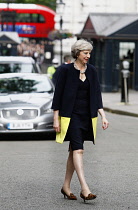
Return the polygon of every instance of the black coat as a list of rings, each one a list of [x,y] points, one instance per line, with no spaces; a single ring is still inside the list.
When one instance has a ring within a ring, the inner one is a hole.
[[[56,142],[61,143],[63,143],[64,140],[67,132],[71,117],[76,97],[78,87],[79,83],[79,75],[77,71],[74,67],[73,63],[70,64],[62,65],[59,70],[59,73],[58,78],[56,84],[55,91],[53,99],[52,108],[54,110],[59,110],[60,120],[61,129],[60,133],[57,133],[56,138]],[[93,65],[87,64],[87,69],[85,73],[88,80],[89,80],[90,86],[90,111],[92,120],[93,136],[93,143],[95,144],[97,121],[98,109],[104,108],[103,107],[102,100],[101,96],[100,85],[98,80],[97,73]]]
[[[57,110],[59,110],[60,116],[67,117],[71,117],[71,116],[73,109],[77,92],[79,79],[77,70],[74,67],[73,63],[69,64],[63,65],[60,67],[59,75],[57,81],[56,87],[55,88],[55,92],[53,100],[52,109]],[[95,69],[93,65],[87,64],[86,76],[89,81],[90,85],[90,106],[91,118],[97,117],[97,113],[98,109],[103,108],[102,100],[101,95],[100,86],[97,75],[97,71]]]
[[[54,84],[55,86],[60,72],[60,65],[57,69],[56,67],[56,70],[52,77],[52,81]],[[64,62],[62,65],[66,65]]]

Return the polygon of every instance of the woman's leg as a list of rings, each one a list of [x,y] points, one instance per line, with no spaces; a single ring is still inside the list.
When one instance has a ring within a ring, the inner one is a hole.
[[[71,180],[74,172],[75,167],[74,169],[73,158],[73,153],[71,149],[70,150],[67,162],[66,169],[65,180],[64,181],[63,188],[67,195],[70,195],[71,192],[70,187]]]
[[[73,153],[73,161],[76,172],[81,186],[81,191],[86,198],[90,192],[90,190],[86,182],[84,174],[83,163],[83,150],[81,149],[77,150],[74,150]]]

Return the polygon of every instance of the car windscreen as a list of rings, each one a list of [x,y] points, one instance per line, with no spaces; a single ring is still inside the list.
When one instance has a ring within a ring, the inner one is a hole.
[[[0,74],[3,73],[35,73],[36,71],[35,66],[34,68],[33,64],[29,63],[7,63],[3,62],[5,63],[0,63]]]
[[[48,78],[46,77],[37,76],[39,77],[31,77],[23,76],[25,77],[16,76],[15,77],[5,78],[0,78],[0,93],[33,93],[43,93],[48,92],[46,93],[51,93],[53,92],[53,88]]]

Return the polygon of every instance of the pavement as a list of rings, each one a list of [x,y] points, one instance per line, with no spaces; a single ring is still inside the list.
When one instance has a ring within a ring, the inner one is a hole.
[[[128,99],[128,103],[121,102],[121,92],[117,92],[105,93],[103,91],[102,95],[104,107],[104,110],[109,112],[118,114],[125,115],[129,116],[138,117],[138,91],[133,90],[129,90]]]
[[[138,133],[137,126],[138,122],[138,118],[106,113],[110,124],[109,128],[106,130],[102,130],[100,118],[97,128],[97,132],[96,145],[94,146],[91,141],[85,141],[84,164],[85,176],[88,184],[92,192],[98,196],[95,200],[83,202],[79,195],[81,190],[79,182],[76,173],[74,173],[71,185],[72,192],[77,196],[78,200],[72,201],[64,198],[60,191],[63,184],[66,162],[68,154],[68,142],[66,141],[62,144],[55,143],[55,141],[46,140],[46,133],[44,138],[40,133],[34,141],[35,135],[27,135],[27,134],[12,136],[11,134],[6,141],[3,137],[0,142],[0,210],[138,210],[138,183],[137,179],[138,175],[137,153],[138,143],[137,139]]]

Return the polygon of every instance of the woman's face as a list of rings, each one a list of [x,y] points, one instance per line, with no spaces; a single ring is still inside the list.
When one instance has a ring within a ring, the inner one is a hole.
[[[88,61],[89,60],[91,51],[89,50],[83,50],[85,51],[80,51],[80,53],[78,57],[77,58],[78,61],[84,64],[86,64]]]

